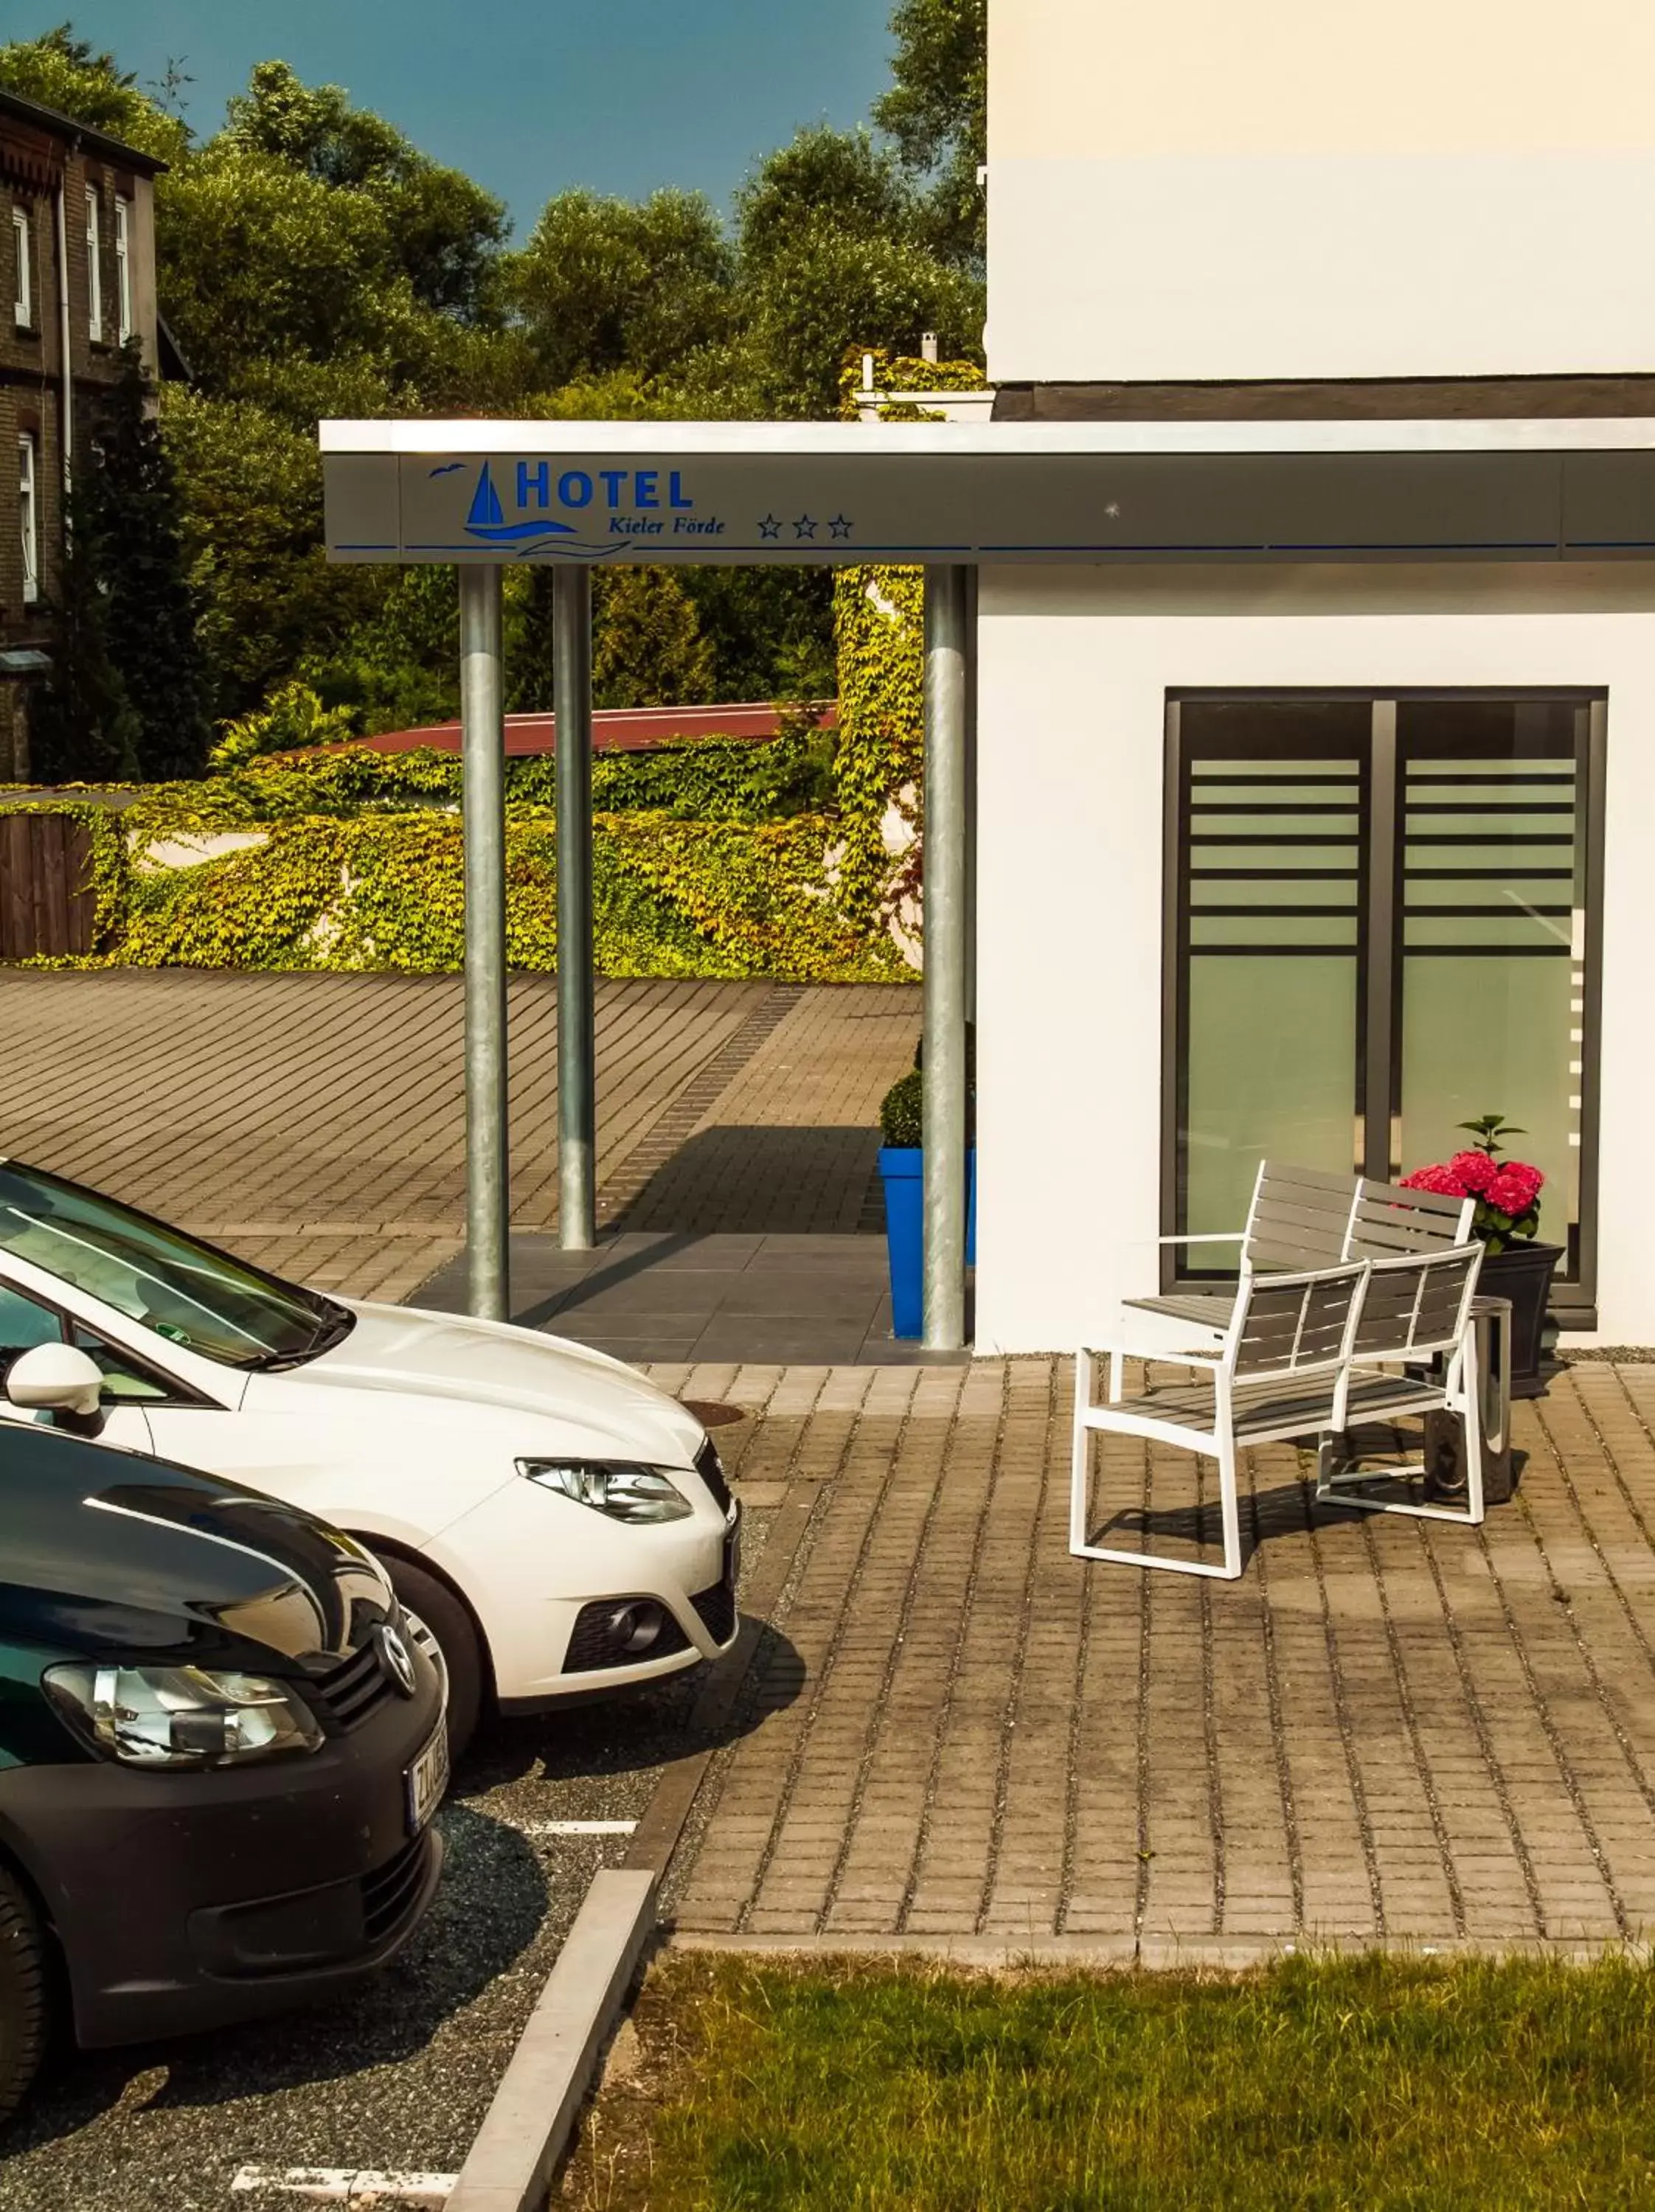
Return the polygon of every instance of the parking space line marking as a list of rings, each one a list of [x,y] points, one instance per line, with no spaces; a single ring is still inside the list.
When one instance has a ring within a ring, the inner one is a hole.
[[[598,1837],[605,1836],[632,1836],[638,1824],[636,1820],[563,1820],[526,1821],[518,1824],[520,1832],[529,1836]]]
[[[445,2206],[457,2185],[457,2175],[392,2170],[310,2167],[271,2168],[243,2165],[231,2179],[232,2192],[278,2191],[310,2200],[345,2205],[350,2212],[368,2212],[368,2208],[383,2205]]]

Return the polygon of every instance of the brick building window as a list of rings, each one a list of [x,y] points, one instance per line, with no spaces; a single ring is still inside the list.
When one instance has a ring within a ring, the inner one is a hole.
[[[22,568],[22,598],[25,603],[35,603],[40,595],[38,498],[37,492],[36,442],[33,434],[25,433],[18,439],[19,501]]]
[[[130,208],[126,199],[117,198],[114,205],[114,243],[119,341],[124,345],[131,336],[133,329],[132,295],[129,237]]]
[[[12,226],[14,248],[14,281],[15,324],[27,330],[33,325],[31,211],[25,205],[13,204]]]
[[[103,337],[103,313],[100,196],[96,189],[88,185],[85,194],[88,301],[88,335],[94,343],[101,343]]]

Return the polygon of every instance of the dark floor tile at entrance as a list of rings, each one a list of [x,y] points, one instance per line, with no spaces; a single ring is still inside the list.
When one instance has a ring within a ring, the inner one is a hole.
[[[892,1337],[884,1237],[849,1234],[625,1232],[605,1237],[592,1253],[563,1253],[550,1236],[519,1232],[511,1238],[511,1301],[513,1319],[635,1363],[698,1361],[852,1364],[946,1362],[968,1356],[930,1354]],[[443,1310],[465,1310],[465,1255],[461,1250],[410,1302]]]

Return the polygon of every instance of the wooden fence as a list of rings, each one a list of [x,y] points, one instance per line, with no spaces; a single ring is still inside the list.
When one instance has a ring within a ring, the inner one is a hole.
[[[84,824],[62,814],[15,812],[0,815],[0,963],[14,963],[35,956],[82,954],[93,950],[95,901],[88,883],[91,839]]]

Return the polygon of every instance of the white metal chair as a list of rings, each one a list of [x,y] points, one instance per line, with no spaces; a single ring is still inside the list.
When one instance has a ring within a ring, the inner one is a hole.
[[[1235,1580],[1242,1573],[1237,1462],[1241,1449],[1267,1442],[1341,1433],[1348,1427],[1347,1401],[1369,1266],[1360,1262],[1293,1274],[1244,1276],[1220,1354],[1153,1352],[1150,1358],[1190,1370],[1190,1382],[1151,1387],[1130,1400],[1123,1396],[1123,1362],[1136,1348],[1118,1344],[1080,1347],[1077,1356],[1073,1439],[1070,1550],[1075,1556]],[[1172,1558],[1088,1542],[1091,1490],[1090,1438],[1101,1432],[1168,1443],[1218,1462],[1224,1565]],[[1094,1402],[1095,1359],[1104,1351],[1110,1356],[1107,1401]]]
[[[1464,1507],[1354,1495],[1355,1485],[1422,1475],[1426,1464],[1388,1465],[1363,1469],[1350,1464],[1347,1438],[1334,1431],[1321,1438],[1315,1495],[1317,1500],[1362,1510],[1480,1524],[1485,1515],[1482,1435],[1482,1378],[1472,1310],[1484,1245],[1473,1240],[1446,1251],[1372,1261],[1351,1356],[1352,1374],[1345,1401],[1348,1424],[1384,1423],[1445,1410],[1462,1421],[1466,1442],[1466,1502]]]

